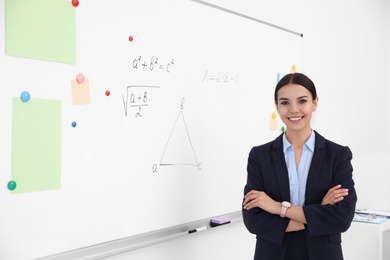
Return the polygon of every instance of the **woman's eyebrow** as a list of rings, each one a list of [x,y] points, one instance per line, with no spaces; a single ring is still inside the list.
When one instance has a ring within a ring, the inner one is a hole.
[[[308,98],[308,96],[300,96],[302,97],[298,97],[297,99]]]
[[[288,98],[280,98],[279,101],[283,100],[287,100],[288,102]]]

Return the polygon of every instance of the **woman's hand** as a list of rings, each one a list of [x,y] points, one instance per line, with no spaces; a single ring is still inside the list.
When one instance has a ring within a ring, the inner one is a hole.
[[[341,189],[341,185],[336,185],[336,186],[328,190],[327,194],[325,196],[322,201],[321,205],[325,205],[329,204],[333,205],[338,202],[342,201],[344,198],[344,197],[348,195],[348,189]]]
[[[244,202],[244,209],[249,210],[258,207],[272,214],[279,214],[281,210],[281,203],[275,201],[268,196],[265,192],[261,191],[252,190],[246,194]]]
[[[294,220],[290,219],[289,223],[287,227],[286,232],[292,232],[300,230],[304,230],[305,228],[304,224],[301,222]]]

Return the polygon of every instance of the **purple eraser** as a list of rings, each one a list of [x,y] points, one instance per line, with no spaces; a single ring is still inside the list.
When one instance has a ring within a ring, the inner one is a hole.
[[[231,222],[231,219],[228,217],[222,216],[220,217],[219,217],[211,219],[211,222],[212,226],[223,225],[223,224],[227,224]]]

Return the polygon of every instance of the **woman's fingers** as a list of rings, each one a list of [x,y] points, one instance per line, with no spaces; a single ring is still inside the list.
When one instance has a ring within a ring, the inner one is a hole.
[[[328,190],[328,193],[341,188],[341,185],[337,185],[332,188]]]
[[[341,189],[341,185],[336,185],[336,186],[328,190],[328,191],[321,204],[324,205],[329,204],[333,205],[338,202],[344,199],[344,197],[348,195],[348,189]]]
[[[253,208],[257,206],[256,204],[264,192],[262,192],[253,190],[249,192],[248,192],[245,197],[244,204],[244,209],[249,209]]]

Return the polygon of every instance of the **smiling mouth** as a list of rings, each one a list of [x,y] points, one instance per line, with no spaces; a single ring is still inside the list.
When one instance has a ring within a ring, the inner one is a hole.
[[[304,116],[300,116],[302,117],[289,117],[288,119],[291,121],[298,121],[304,118]]]

